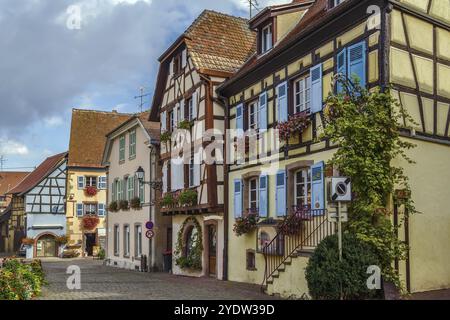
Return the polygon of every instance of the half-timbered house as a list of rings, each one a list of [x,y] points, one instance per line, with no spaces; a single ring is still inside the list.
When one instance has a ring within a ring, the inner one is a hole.
[[[102,164],[102,157],[106,142],[106,135],[132,116],[128,114],[121,114],[114,111],[109,112],[73,109],[72,116],[68,163],[67,210],[67,232],[70,244],[82,245],[83,255],[93,255],[95,249],[106,248],[106,225],[105,220],[107,212],[107,189],[106,168]]]
[[[202,148],[208,144],[208,139],[204,138],[206,130],[215,130],[224,131],[224,121],[225,111],[215,92],[217,86],[234,73],[246,60],[254,50],[255,36],[248,28],[248,20],[206,10],[195,21],[166,51],[160,58],[160,67],[150,117],[150,121],[161,121],[161,158],[163,194],[160,204],[162,213],[172,217],[173,246],[173,270],[175,274],[198,276],[209,275],[222,279],[224,264],[224,233],[224,169],[220,163],[207,164],[204,160]],[[172,156],[175,140],[171,141],[171,134],[180,128],[185,129],[190,135],[188,140],[191,150],[190,158],[181,160],[178,155]]]
[[[17,251],[17,246],[23,239],[27,238],[26,247],[26,254],[27,258],[43,257],[55,257],[59,255],[62,242],[57,239],[66,236],[66,204],[65,200],[66,192],[67,160],[67,151],[48,158],[43,162],[9,193],[12,195],[12,236],[15,240]]]
[[[329,93],[340,88],[333,86],[333,75],[339,74],[358,77],[363,85],[369,88],[393,86],[393,93],[400,103],[413,117],[415,123],[403,123],[403,138],[418,145],[410,155],[416,164],[401,163],[410,179],[413,199],[420,214],[409,217],[399,235],[410,247],[407,261],[395,265],[410,292],[416,292],[450,287],[448,263],[450,259],[448,247],[450,218],[448,209],[450,166],[448,160],[450,156],[450,93],[448,85],[450,78],[450,2],[445,0],[344,0],[293,1],[305,5],[305,12],[284,37],[274,37],[280,21],[269,8],[249,22],[251,27],[258,31],[258,51],[235,75],[219,88],[219,94],[225,96],[228,105],[226,109],[227,126],[232,129],[256,129],[260,139],[273,131],[277,124],[300,112],[307,112],[311,120],[309,127],[300,135],[291,139],[288,144],[259,144],[255,150],[247,150],[245,164],[229,164],[227,181],[228,231],[228,276],[230,280],[263,284],[266,292],[300,296],[308,292],[304,272],[309,256],[322,238],[335,232],[326,214],[329,205],[326,194],[324,164],[331,158],[337,147],[321,136],[323,125],[323,106]],[[305,225],[299,236],[286,237],[276,228],[278,221],[289,213],[301,210],[305,214],[305,208],[309,208]],[[232,231],[234,222],[250,212],[259,213],[258,231],[239,237]],[[397,206],[392,202],[393,221],[397,223]],[[272,40],[265,40],[268,33],[265,26],[272,26]],[[273,160],[271,165],[267,164],[268,158]]]

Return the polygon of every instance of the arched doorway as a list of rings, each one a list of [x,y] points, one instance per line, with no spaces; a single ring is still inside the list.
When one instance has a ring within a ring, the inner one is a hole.
[[[50,257],[57,257],[57,245],[55,236],[50,234],[46,234],[41,236],[36,240],[36,256],[37,258]]]

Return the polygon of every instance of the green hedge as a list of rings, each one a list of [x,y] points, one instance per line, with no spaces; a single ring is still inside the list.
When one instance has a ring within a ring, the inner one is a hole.
[[[338,242],[338,238],[336,235],[325,238],[319,245],[313,254],[308,263],[306,270],[306,279],[308,283],[309,292],[313,299],[324,300],[336,300],[340,299],[341,283],[342,285],[343,298],[349,300],[372,299],[380,298],[382,293],[378,290],[369,290],[367,287],[367,279],[371,276],[367,272],[368,267],[374,265],[380,266],[377,256],[373,247],[357,239],[354,235],[348,234],[344,234],[343,239],[343,261],[339,263]]]
[[[41,294],[42,285],[45,284],[44,273],[41,264],[39,260],[35,260],[30,264],[24,264],[16,260],[11,259],[4,262],[2,268],[0,268],[0,300],[29,300]]]

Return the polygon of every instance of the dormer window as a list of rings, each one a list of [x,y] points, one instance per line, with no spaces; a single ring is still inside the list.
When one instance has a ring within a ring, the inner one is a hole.
[[[261,34],[261,53],[263,53],[267,52],[272,49],[273,45],[273,39],[272,24],[270,24],[268,25],[262,29]]]

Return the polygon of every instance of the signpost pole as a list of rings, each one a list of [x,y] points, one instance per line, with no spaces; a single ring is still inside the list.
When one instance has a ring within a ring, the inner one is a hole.
[[[342,227],[341,210],[341,202],[338,202],[337,211],[338,232],[338,243],[339,257],[339,261],[342,262]]]

